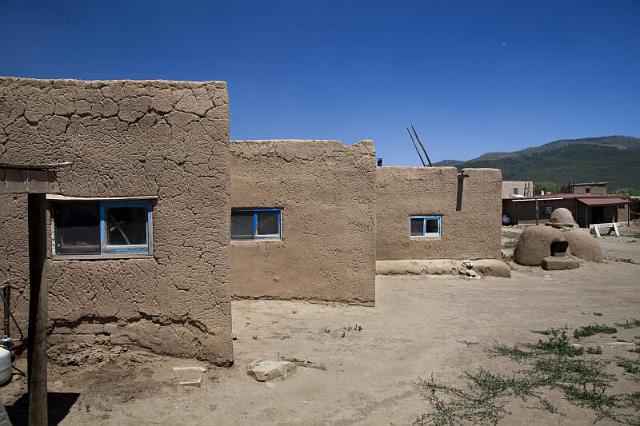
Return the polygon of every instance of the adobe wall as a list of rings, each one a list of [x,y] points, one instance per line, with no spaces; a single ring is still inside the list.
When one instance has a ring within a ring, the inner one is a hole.
[[[232,164],[231,207],[274,207],[282,209],[282,240],[231,241],[231,270],[233,294],[238,297],[253,298],[306,299],[364,304],[373,304],[375,300],[375,200],[376,158],[372,141],[364,141],[348,147],[338,141],[239,141],[231,143]]]
[[[458,212],[458,170],[454,167],[378,167],[377,172],[377,260],[425,259],[463,259],[500,258],[501,236],[502,186],[501,171],[496,169],[464,169],[463,173],[469,176],[463,179],[460,203]],[[410,215],[441,215],[441,238],[410,237]]]
[[[517,195],[522,196],[528,197],[533,196],[533,188],[534,186],[533,181],[502,181],[502,198],[504,199],[517,198],[513,192],[514,188],[518,189]]]
[[[229,117],[226,84],[219,82],[105,81],[42,80],[0,78],[0,163],[46,163],[72,161],[73,165],[59,171],[58,178],[62,195],[83,197],[158,196],[153,211],[153,256],[136,259],[63,260],[49,259],[49,315],[52,343],[77,340],[124,344],[147,348],[155,352],[203,359],[219,364],[229,364],[233,360],[231,330],[229,252],[230,157],[228,153]],[[0,280],[11,283],[19,314],[24,318],[26,275],[26,196],[4,196],[0,202]]]
[[[596,195],[603,196],[607,195],[607,184],[601,185],[576,185],[572,187],[572,191],[574,194],[589,195],[594,196]],[[586,190],[589,189],[589,191]]]
[[[22,330],[26,336],[27,329],[29,291],[26,283],[29,272],[28,251],[27,196],[11,194],[0,194],[0,286],[10,285],[11,289],[11,296],[12,310]],[[19,335],[12,322],[12,336],[18,339]],[[4,145],[0,145],[1,152]]]
[[[617,206],[617,222],[626,222],[630,219],[629,212],[629,204],[623,204]]]

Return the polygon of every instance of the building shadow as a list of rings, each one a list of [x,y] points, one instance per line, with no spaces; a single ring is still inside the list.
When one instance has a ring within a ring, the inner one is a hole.
[[[48,425],[57,425],[66,417],[74,403],[76,402],[80,394],[76,393],[48,392]],[[28,425],[28,394],[25,393],[11,405],[5,406],[11,422],[15,426]]]

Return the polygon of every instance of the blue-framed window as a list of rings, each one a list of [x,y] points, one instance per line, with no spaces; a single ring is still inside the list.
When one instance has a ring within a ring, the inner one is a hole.
[[[441,237],[441,216],[410,216],[410,235],[413,237],[432,237],[434,238]]]
[[[277,208],[233,208],[231,214],[231,239],[236,240],[275,239],[281,239],[281,209]]]
[[[152,253],[152,204],[150,200],[106,200],[102,201],[66,201],[53,203],[54,254],[61,256],[85,256],[102,257],[129,255],[147,255]]]

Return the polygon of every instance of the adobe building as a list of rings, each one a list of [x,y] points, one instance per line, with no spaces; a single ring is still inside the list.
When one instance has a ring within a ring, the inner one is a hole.
[[[501,171],[497,169],[464,169],[460,172],[454,167],[378,167],[377,175],[377,260],[429,259],[484,259],[501,257],[501,194],[502,188]]]
[[[560,192],[563,193],[568,193],[584,195],[605,196],[607,195],[607,190],[608,182],[585,182],[583,183],[571,183],[562,186]]]
[[[231,143],[231,163],[231,282],[234,296],[247,298],[307,299],[373,305],[375,300],[376,218],[376,157],[373,143],[365,140],[349,147],[337,141],[274,140],[270,141],[235,141]]]
[[[534,195],[534,186],[533,181],[502,181],[502,199],[518,198],[525,197],[530,197]]]
[[[226,366],[233,362],[231,331],[229,243],[230,180],[229,119],[226,85],[222,82],[106,81],[46,80],[0,78],[0,163],[29,164],[74,163],[58,171],[59,194],[48,197],[48,261],[50,342],[101,341],[143,347],[158,353],[198,358]],[[0,285],[11,285],[14,311],[24,325],[28,303],[27,198],[20,195],[1,195],[0,206]]]
[[[515,199],[503,199],[503,214],[507,216],[511,225],[544,223],[548,223],[554,210],[564,207],[570,211],[579,226],[585,228],[592,224],[622,222],[630,222],[630,210],[629,206],[631,202],[628,197],[620,196],[600,196],[562,193],[560,194],[547,194],[540,196]]]
[[[124,344],[174,356],[194,357],[225,366],[233,363],[230,298],[268,298],[330,301],[374,305],[376,260],[500,258],[500,170],[476,169],[377,167],[373,142],[364,140],[349,147],[337,141],[308,141],[290,140],[229,142],[229,115],[226,85],[221,82],[114,81],[43,80],[0,78],[0,163],[33,164],[73,163],[57,173],[58,190],[47,199],[47,249],[50,343],[72,342]],[[13,194],[0,197],[0,285],[11,285],[13,309],[26,330],[28,291],[27,197]]]

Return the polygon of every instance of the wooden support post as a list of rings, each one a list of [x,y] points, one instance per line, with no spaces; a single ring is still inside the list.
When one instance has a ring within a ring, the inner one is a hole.
[[[538,198],[535,198],[535,205],[536,221],[536,225],[539,225],[539,202]]]
[[[46,276],[46,198],[45,194],[28,194],[29,249],[30,295],[28,334],[28,422],[29,426],[46,426],[48,422],[47,389],[47,328],[48,288]]]
[[[590,212],[590,208],[587,206],[585,206],[585,210],[586,226],[589,227],[591,225],[590,220],[589,214]]]
[[[625,205],[627,206],[628,217],[627,218],[627,226],[630,227],[630,223],[631,207],[632,205],[630,204]]]

